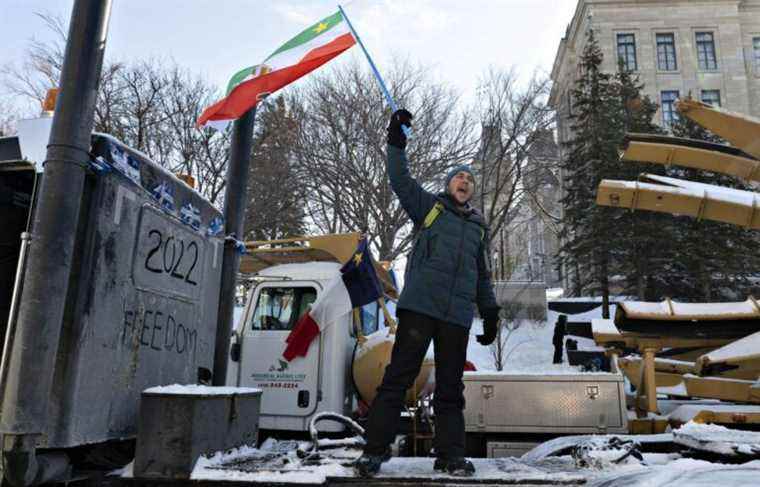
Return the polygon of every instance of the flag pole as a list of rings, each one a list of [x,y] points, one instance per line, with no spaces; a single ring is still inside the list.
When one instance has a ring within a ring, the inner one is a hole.
[[[337,5],[350,30],[354,38],[362,50],[385,97],[390,107],[392,112],[396,112],[398,108],[389,91],[386,86],[384,81],[371,57],[349,19],[341,5]],[[411,131],[409,127],[405,125],[402,125],[402,129],[407,137],[411,137]]]

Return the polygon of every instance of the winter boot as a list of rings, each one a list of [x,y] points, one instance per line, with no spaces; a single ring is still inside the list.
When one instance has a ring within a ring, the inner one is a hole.
[[[463,457],[439,457],[435,459],[434,470],[439,472],[446,473],[453,476],[464,477],[468,477],[474,475],[475,471],[474,465],[470,461]]]
[[[366,478],[375,476],[379,471],[382,463],[388,461],[391,457],[390,449],[387,449],[382,455],[376,455],[364,453],[356,462],[354,466],[356,473],[360,476]]]

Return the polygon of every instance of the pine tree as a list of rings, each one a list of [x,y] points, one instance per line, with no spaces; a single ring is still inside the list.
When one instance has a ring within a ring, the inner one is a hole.
[[[293,149],[297,126],[282,96],[259,105],[253,144],[253,152],[248,177],[249,184],[247,209],[244,229],[246,239],[267,240],[304,234],[304,197],[302,187],[296,174]]]
[[[565,195],[562,200],[565,216],[560,236],[563,242],[560,252],[560,262],[570,273],[574,281],[572,292],[576,295],[588,292],[603,295],[604,315],[608,317],[610,260],[617,243],[608,228],[611,209],[596,205],[595,196],[599,182],[604,178],[613,176],[615,166],[619,165],[617,145],[621,133],[620,118],[612,108],[615,104],[615,90],[612,76],[601,70],[603,55],[592,30],[588,30],[586,46],[579,64],[580,74],[571,93],[573,111],[570,115],[572,139],[564,145],[569,156],[562,162]]]
[[[752,293],[754,287],[750,278],[760,270],[760,258],[757,253],[759,233],[729,224],[679,217],[678,230],[674,237],[680,251],[674,256],[669,289],[664,290],[669,296],[686,301],[723,301],[741,299]],[[703,183],[745,190],[752,190],[747,184],[731,176],[679,167],[670,167],[667,172],[667,176]],[[685,117],[680,117],[672,125],[673,135],[716,143],[726,142]]]
[[[663,274],[673,257],[674,251],[672,235],[673,227],[672,216],[644,211],[627,212],[619,211],[614,214],[611,224],[619,243],[615,254],[613,271],[617,275],[623,276],[622,289],[623,294],[636,296],[641,300],[654,300],[662,298],[659,284],[662,280]],[[659,106],[647,96],[643,94],[643,86],[637,77],[620,65],[615,78],[615,85],[618,115],[621,117],[624,134],[631,133],[661,134],[665,132],[653,121]],[[614,179],[635,180],[643,173],[665,175],[665,167],[651,163],[626,161],[621,163],[615,170]]]

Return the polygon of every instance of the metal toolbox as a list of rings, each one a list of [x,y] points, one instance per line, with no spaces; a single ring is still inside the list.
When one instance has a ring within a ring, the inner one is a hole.
[[[465,413],[466,432],[488,432],[555,433],[559,434],[580,433],[627,433],[627,419],[623,375],[605,373],[555,375],[512,375],[501,373],[467,372],[464,376]]]
[[[139,424],[134,465],[134,477],[141,478],[188,479],[199,456],[246,445],[256,446],[258,437],[258,427],[262,390],[247,388],[198,387],[196,392],[164,392],[165,388],[154,388],[143,392],[140,404]]]

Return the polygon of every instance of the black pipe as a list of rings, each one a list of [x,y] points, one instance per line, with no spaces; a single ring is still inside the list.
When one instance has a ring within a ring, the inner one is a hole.
[[[8,379],[3,400],[0,430],[4,434],[3,457],[23,452],[34,455],[34,442],[28,440],[46,432],[48,407],[65,307],[70,298],[69,287],[76,234],[88,161],[96,98],[105,47],[111,0],[76,0],[72,12],[57,101],[47,151],[38,205],[35,211],[30,252],[19,309],[17,330],[8,362]],[[17,479],[35,477],[29,472],[18,472]]]
[[[253,143],[253,130],[256,108],[254,107],[234,122],[226,178],[227,184],[225,192],[224,212],[225,224],[225,234],[239,240],[243,240],[244,220],[247,198],[248,175]],[[224,247],[220,295],[217,321],[212,384],[216,386],[225,385],[233,321],[237,275],[239,270],[240,256],[233,239],[226,239]]]

